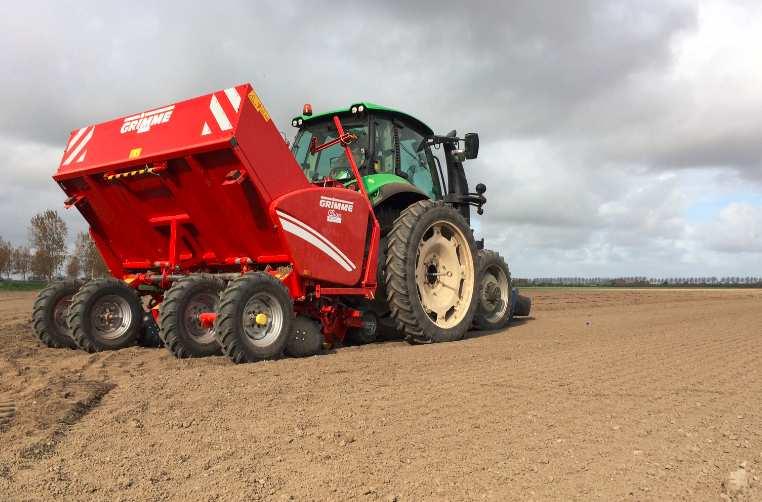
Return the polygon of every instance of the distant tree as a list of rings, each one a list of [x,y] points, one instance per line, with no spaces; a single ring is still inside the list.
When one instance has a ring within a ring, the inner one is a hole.
[[[79,260],[80,266],[83,273],[87,278],[96,278],[108,275],[108,269],[92,239],[88,232],[80,232],[77,236],[74,254]]]
[[[65,260],[66,254],[66,239],[68,232],[67,226],[55,210],[47,210],[34,216],[30,221],[29,234],[30,244],[35,248],[34,267],[37,274],[49,280],[54,277]]]
[[[47,279],[48,268],[49,266],[48,259],[42,252],[36,251],[32,256],[30,266],[31,275],[37,279]]]
[[[28,274],[30,273],[32,256],[28,247],[20,246],[13,249],[13,273],[17,274],[22,276],[22,280],[26,280]]]
[[[67,277],[72,279],[76,279],[80,277],[81,269],[80,259],[75,255],[73,255],[68,258],[66,269],[66,273]]]
[[[8,277],[12,271],[12,266],[13,250],[12,245],[8,242],[0,238],[0,280],[4,274]]]

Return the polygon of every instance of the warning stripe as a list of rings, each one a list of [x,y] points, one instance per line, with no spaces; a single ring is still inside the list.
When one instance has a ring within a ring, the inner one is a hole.
[[[240,106],[241,98],[238,92],[235,88],[228,88],[224,90],[224,92],[229,100],[235,111],[238,112]]]
[[[78,131],[72,138],[69,142],[66,148],[65,152],[67,152],[77,143],[84,133],[88,128],[89,127],[84,127],[78,130]]]
[[[223,131],[232,129],[232,125],[227,116],[223,110],[215,94],[211,96],[210,109],[219,127]]]
[[[235,87],[231,87],[211,95],[209,107],[213,118],[217,125],[221,131],[227,131],[233,128],[232,122],[229,117],[235,117],[240,109],[242,99],[238,91]],[[212,133],[210,125],[210,121],[205,121],[202,126],[201,135],[205,136]]]
[[[93,135],[95,127],[93,125],[92,127],[84,128],[89,130],[80,141],[74,146],[75,143],[74,138],[70,143],[70,147],[74,147],[69,154],[69,147],[66,152],[68,154],[64,160],[63,165],[69,165],[76,157],[78,162],[83,162],[86,153],[86,149],[83,153],[84,146],[85,147],[91,139]],[[81,136],[79,132],[77,136]]]

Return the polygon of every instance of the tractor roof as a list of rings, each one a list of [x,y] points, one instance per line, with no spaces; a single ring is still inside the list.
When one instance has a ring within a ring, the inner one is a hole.
[[[412,122],[421,128],[425,134],[433,134],[433,130],[422,121],[404,112],[369,102],[364,101],[355,103],[344,109],[336,109],[321,113],[317,113],[311,116],[301,115],[297,117],[302,119],[305,124],[322,119],[330,118],[335,115],[343,116],[351,113],[351,106],[364,105],[366,109],[370,111],[383,112],[399,116]]]

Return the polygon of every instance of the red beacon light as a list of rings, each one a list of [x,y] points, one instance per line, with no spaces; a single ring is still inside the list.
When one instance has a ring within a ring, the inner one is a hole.
[[[312,108],[311,104],[307,103],[308,104],[304,104],[303,109],[303,115],[306,116],[312,116]]]

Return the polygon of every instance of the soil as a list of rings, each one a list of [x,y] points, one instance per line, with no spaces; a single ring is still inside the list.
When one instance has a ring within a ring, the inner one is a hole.
[[[338,349],[317,357],[235,365],[222,357],[178,361],[165,349],[138,348],[91,355],[74,350],[42,348],[28,325],[34,293],[4,293],[0,304],[0,500],[511,500],[762,500],[762,291],[547,290],[532,292],[534,315],[498,333],[474,333],[462,342],[417,346],[395,341]]]

